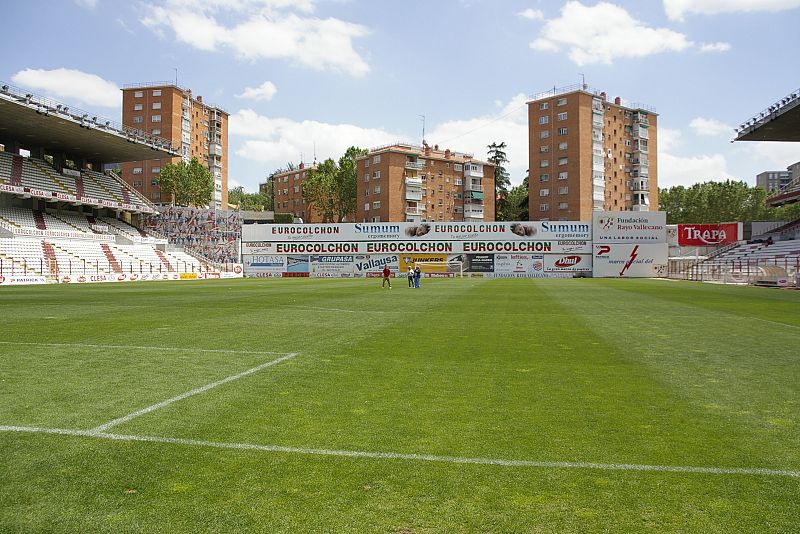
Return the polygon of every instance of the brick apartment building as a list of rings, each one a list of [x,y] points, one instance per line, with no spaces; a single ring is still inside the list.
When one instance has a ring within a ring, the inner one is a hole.
[[[403,221],[411,222],[434,221],[495,221],[495,201],[494,166],[474,158],[470,155],[424,144],[420,146],[399,143],[373,149],[368,155],[357,159],[357,201],[355,218],[356,222]]]
[[[295,170],[287,171],[273,175],[272,180],[259,185],[261,193],[267,193],[267,189],[271,184],[274,203],[274,212],[279,213],[291,213],[296,218],[301,218],[304,223],[322,223],[323,217],[321,213],[307,204],[303,197],[303,183],[307,177],[307,171],[316,168],[316,164],[308,167],[302,161]]]
[[[169,198],[163,198],[158,185],[158,180],[161,167],[169,162],[188,161],[195,157],[209,168],[214,178],[214,190],[209,208],[226,210],[228,205],[228,113],[221,108],[203,102],[202,96],[193,97],[191,90],[167,83],[127,85],[123,90],[122,121],[124,125],[170,140],[174,146],[180,147],[181,157],[121,163],[121,177],[156,204],[171,202]]]
[[[558,89],[535,96],[528,103],[529,145],[529,215],[531,220],[591,220],[593,210],[630,211],[658,210],[657,154],[657,114],[649,107],[639,104],[624,104],[618,96],[610,102],[604,92],[591,92],[584,86]]]

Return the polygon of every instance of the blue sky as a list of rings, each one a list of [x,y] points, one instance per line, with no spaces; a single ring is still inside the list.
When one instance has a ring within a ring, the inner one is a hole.
[[[4,5],[4,21],[13,21],[1,35],[0,80],[115,119],[121,119],[119,88],[125,84],[174,79],[177,67],[179,84],[231,112],[229,175],[231,187],[240,184],[252,192],[274,168],[303,159],[338,157],[350,145],[371,147],[400,140],[420,143],[423,113],[428,143],[485,157],[486,144],[506,141],[513,183],[520,183],[528,166],[525,100],[534,93],[582,82],[628,101],[650,104],[659,112],[659,186],[734,178],[754,183],[757,172],[782,169],[800,159],[800,145],[779,143],[730,143],[735,126],[800,87],[796,74],[800,44],[800,0],[657,0],[625,1],[409,0],[206,0],[201,11],[188,0],[64,0],[60,2],[31,0]]]

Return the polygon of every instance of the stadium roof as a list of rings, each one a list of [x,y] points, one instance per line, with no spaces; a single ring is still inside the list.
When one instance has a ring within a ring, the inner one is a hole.
[[[175,157],[179,154],[171,147],[168,141],[148,136],[110,121],[84,111],[62,105],[49,99],[32,95],[4,84],[0,90],[0,143],[7,145],[18,141],[25,149],[42,148],[49,152],[63,152],[72,158],[85,158],[90,161],[109,163]]]
[[[737,136],[733,141],[785,141],[796,142],[800,141],[800,90],[797,90],[741,124],[737,129]]]

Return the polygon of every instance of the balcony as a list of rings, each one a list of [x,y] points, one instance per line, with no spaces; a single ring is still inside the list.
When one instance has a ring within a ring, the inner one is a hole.
[[[424,169],[426,163],[417,161],[407,160],[405,164],[405,168],[407,169],[414,170],[420,170]]]
[[[406,177],[405,180],[405,184],[407,187],[420,188],[422,187],[422,181],[421,177],[417,177],[416,176],[412,177]]]
[[[645,165],[634,165],[633,176],[639,178],[649,178],[649,167]]]
[[[405,215],[415,216],[419,216],[423,215],[426,210],[424,206],[406,206],[405,211]]]
[[[483,187],[479,180],[466,180],[463,186],[465,191],[474,191],[483,192]]]
[[[637,125],[632,129],[632,134],[635,138],[644,139],[648,139],[649,135],[647,126],[643,125]]]
[[[633,180],[632,187],[633,192],[640,192],[647,193],[649,190],[649,181],[646,179],[638,179]]]
[[[466,220],[466,218],[477,219],[484,219],[484,213],[482,207],[478,207],[471,205],[464,205],[464,216]]]
[[[463,167],[463,174],[465,178],[483,178],[483,166],[474,164],[466,163]]]
[[[639,113],[635,113],[633,116],[633,121],[640,124],[645,125],[649,125],[649,120],[647,114]]]
[[[211,143],[209,146],[209,153],[211,156],[222,157],[222,148],[220,144],[215,143]]]
[[[405,199],[411,201],[421,201],[423,197],[423,193],[421,189],[406,189],[405,195]]]

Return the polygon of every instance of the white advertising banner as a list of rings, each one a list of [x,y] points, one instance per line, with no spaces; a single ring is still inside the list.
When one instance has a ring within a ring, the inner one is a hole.
[[[594,212],[593,217],[593,229],[594,243],[665,243],[667,238],[666,225],[666,212],[631,212],[626,211],[622,212]]]
[[[295,243],[300,242],[386,242],[410,240],[415,241],[530,241],[591,240],[592,224],[587,221],[520,221],[518,222],[449,222],[413,223],[401,222],[322,224],[284,224],[266,225],[252,224],[243,226],[242,239],[244,243],[271,242]]]
[[[248,276],[253,276],[259,274],[268,274],[274,276],[279,276],[287,270],[287,256],[283,255],[265,254],[248,254],[243,256],[244,266],[245,271]]]
[[[276,255],[299,254],[316,254],[323,255],[428,253],[443,254],[478,253],[520,253],[591,254],[591,241],[585,240],[542,241],[538,240],[514,241],[432,241],[330,242],[251,242],[242,244],[243,255]]]
[[[584,272],[592,270],[592,254],[579,254],[563,255],[549,254],[544,256],[544,269],[548,272]]]
[[[310,258],[310,276],[321,278],[344,278],[353,276],[355,257],[351,255],[312,255]]]
[[[397,276],[400,259],[399,255],[382,255],[360,255],[355,257],[354,262],[354,277],[380,277],[384,266],[389,266],[391,272]]]
[[[667,243],[651,244],[610,244],[594,244],[593,267],[593,277],[660,277],[666,275],[668,260],[668,247]]]
[[[30,276],[18,275],[8,276],[0,275],[0,285],[31,285],[46,284],[47,282],[46,277],[42,276]]]

